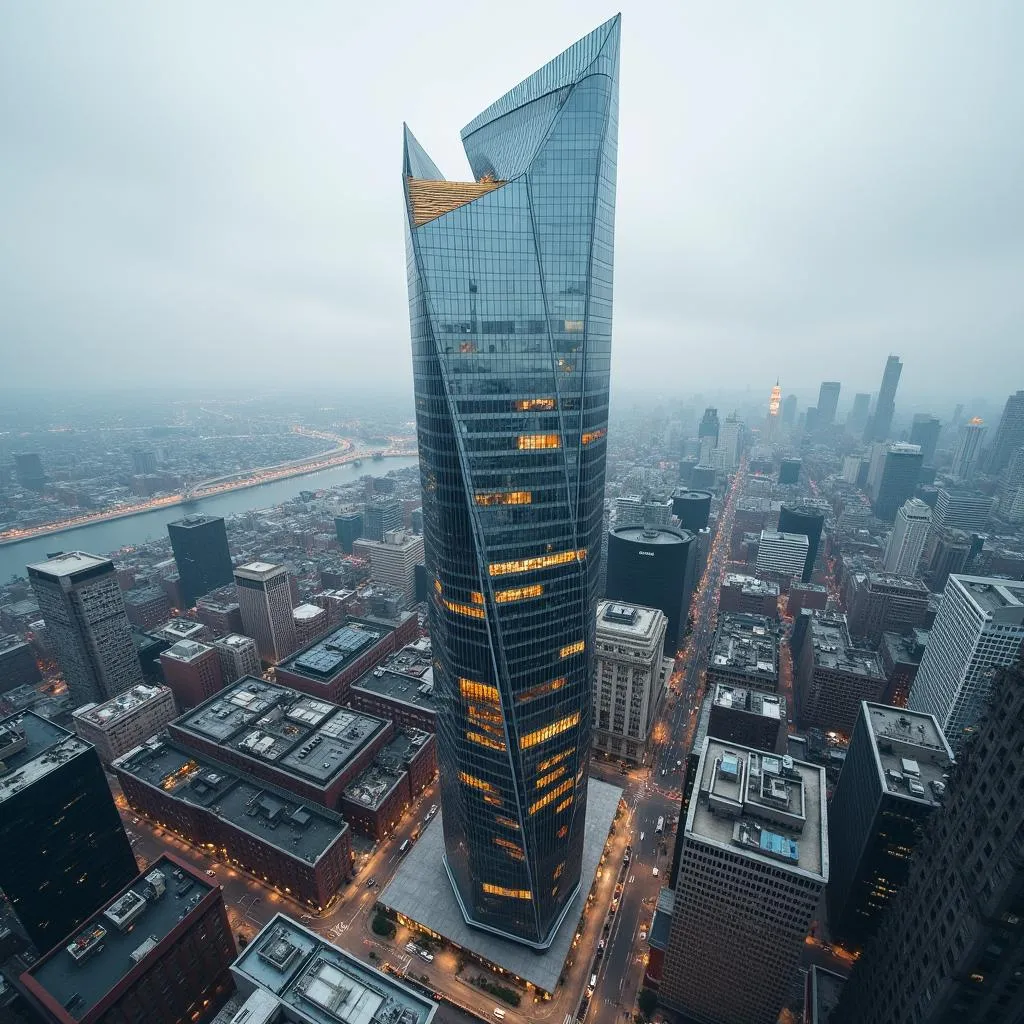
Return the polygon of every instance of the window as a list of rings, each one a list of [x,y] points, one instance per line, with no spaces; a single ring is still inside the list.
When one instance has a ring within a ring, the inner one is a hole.
[[[523,451],[549,449],[556,449],[560,447],[560,438],[558,434],[536,434],[532,435],[520,435],[517,439],[517,449]]]
[[[546,555],[497,563],[488,566],[491,577],[548,568],[573,562],[586,560],[587,552],[585,548],[560,552]]]
[[[546,397],[544,398],[536,398],[516,400],[513,407],[517,411],[551,411],[556,409],[556,401],[554,398]]]
[[[542,728],[526,734],[520,739],[520,748],[525,749],[544,742],[569,730],[579,723],[581,712],[577,711],[565,717]]]
[[[542,595],[544,589],[542,585],[538,584],[535,584],[526,586],[507,589],[495,592],[495,603],[506,603],[533,598]]]
[[[516,695],[516,703],[525,703],[547,694],[552,693],[560,689],[566,684],[566,677],[559,677],[533,687]]]
[[[542,789],[557,779],[566,774],[567,768],[563,765],[537,778],[534,785],[538,789]]]
[[[487,894],[519,899],[528,900],[532,900],[532,892],[527,889],[514,889],[485,882],[481,884],[483,892]]]
[[[493,841],[495,845],[503,849],[516,860],[524,860],[525,856],[519,844],[507,839],[503,837],[494,837]]]
[[[530,805],[528,813],[532,815],[552,803],[558,798],[574,788],[575,782],[573,779],[568,779],[556,787],[545,794]]]
[[[505,742],[476,731],[467,730],[465,734],[466,739],[479,745],[498,751],[506,751],[507,749]]]
[[[463,784],[489,794],[495,795],[499,792],[495,786],[490,783],[469,774],[463,771],[459,771],[459,779]]]
[[[581,437],[581,441],[583,445],[587,445],[604,437],[606,433],[605,428],[583,433]]]
[[[461,603],[451,601],[442,597],[442,603],[446,609],[457,614],[479,619],[485,619],[485,614],[483,608]]]
[[[562,647],[560,651],[560,658],[565,658],[581,652],[585,649],[585,642],[583,639],[572,644]]]
[[[560,753],[547,758],[543,760],[538,764],[537,769],[542,772],[550,768],[571,756],[575,751],[576,747],[572,747]]]
[[[469,700],[476,700],[488,702],[494,704],[500,704],[500,696],[497,688],[488,684],[477,682],[460,676],[459,681],[460,692],[463,697]]]
[[[509,492],[476,492],[475,501],[477,505],[485,507],[509,505],[527,505],[532,503],[532,491],[511,491]]]

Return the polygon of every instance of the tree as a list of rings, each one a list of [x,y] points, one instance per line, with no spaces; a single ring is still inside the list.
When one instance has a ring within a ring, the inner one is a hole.
[[[657,995],[653,990],[646,988],[642,988],[638,996],[637,1003],[638,1007],[645,1018],[650,1018],[656,1009],[658,1004]]]
[[[380,935],[389,939],[394,937],[396,930],[396,926],[392,921],[382,914],[378,912],[372,920],[371,927],[374,933]]]

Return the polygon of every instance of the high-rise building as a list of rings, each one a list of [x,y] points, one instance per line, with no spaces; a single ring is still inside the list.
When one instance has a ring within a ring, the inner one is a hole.
[[[1024,664],[1002,669],[991,692],[992,704],[978,726],[977,732],[960,750],[941,803],[910,860],[908,876],[857,964],[830,1019],[830,1024],[996,1024],[1015,1024],[1021,1020],[1021,981],[1024,976],[1024,916],[1021,905],[1024,877],[1020,838],[1024,830],[1024,760],[1018,753],[1024,743]]]
[[[138,868],[95,749],[82,739],[30,711],[0,720],[0,886],[26,933],[38,949],[46,950],[71,932],[134,877]]]
[[[14,454],[15,472],[16,478],[20,486],[28,490],[42,491],[47,479],[38,453]]]
[[[1024,638],[1024,582],[965,575],[949,575],[943,595],[943,601],[934,621],[922,661],[910,692],[909,707],[934,715],[954,749],[961,747],[964,730],[976,725],[990,693],[994,668],[1014,663]]]
[[[673,514],[679,519],[681,528],[695,533],[706,528],[709,522],[712,499],[712,493],[705,491],[682,490],[673,494],[671,501]]]
[[[869,421],[864,437],[864,441],[884,441],[888,438],[895,409],[895,397],[902,370],[902,363],[897,356],[890,355],[887,360],[874,412]]]
[[[257,649],[263,661],[277,663],[295,650],[295,634],[292,613],[293,606],[291,590],[286,566],[257,561],[238,568],[234,574],[243,625],[246,633],[256,641]]]
[[[812,577],[825,520],[824,511],[813,505],[803,504],[801,505],[783,505],[780,510],[777,530],[782,533],[803,534],[808,537],[808,549],[801,579],[807,583]]]
[[[964,489],[941,487],[938,491],[933,518],[936,526],[945,529],[954,529],[966,531],[983,531],[989,526],[994,506],[994,497],[980,492]]]
[[[869,421],[871,396],[869,393],[857,393],[854,397],[854,401],[846,422],[846,432],[857,437],[862,437]]]
[[[403,526],[403,512],[401,503],[398,499],[379,497],[372,500],[365,505],[362,517],[362,538],[373,541],[382,542],[388,532],[401,530]]]
[[[704,1024],[774,1024],[787,998],[821,894],[830,876],[824,768],[706,737],[696,771],[694,791],[680,826],[681,839],[678,873],[660,996],[666,1006]]]
[[[886,908],[906,882],[910,855],[919,846],[925,825],[940,805],[955,757],[935,719],[930,715],[885,705],[862,702],[843,767],[829,806],[830,879],[827,893],[831,934],[849,948],[860,948],[873,935]]]
[[[102,701],[144,681],[123,599],[113,564],[110,560],[81,552],[70,552],[27,566],[28,575],[74,706]]]
[[[336,536],[342,551],[346,554],[353,554],[353,542],[363,535],[363,512],[350,511],[335,517]]]
[[[710,694],[710,709],[707,734],[726,741],[770,752],[778,752],[780,743],[786,734],[786,699],[776,693],[767,693],[723,683],[708,687]]]
[[[390,587],[401,594],[406,607],[415,603],[415,566],[424,562],[425,549],[423,536],[398,530],[386,532],[382,543],[363,538],[357,541],[353,545],[354,554],[368,559],[371,565],[370,576],[375,585]]]
[[[230,969],[236,951],[220,885],[172,854],[163,854],[108,905],[98,904],[79,931],[38,959],[20,978],[31,1003],[53,1024],[112,1024],[136,1020],[162,1024],[187,1021],[197,1024],[211,1022],[235,988]]]
[[[923,461],[920,446],[900,442],[887,446],[876,485],[872,494],[875,516],[887,522],[893,522],[897,511],[904,502],[913,495],[918,485]]]
[[[900,508],[897,514],[894,528],[889,538],[884,557],[883,566],[887,573],[913,577],[918,575],[921,557],[931,524],[932,512],[928,505],[919,498],[909,498]]]
[[[178,714],[173,692],[166,686],[139,685],[101,704],[90,704],[77,709],[72,714],[73,727],[76,734],[94,746],[101,761],[108,764],[161,730]]]
[[[950,472],[951,476],[957,480],[966,481],[972,478],[979,464],[984,438],[987,431],[980,418],[976,417],[960,427],[956,445],[954,449]]]
[[[780,465],[778,477],[778,483],[783,486],[790,486],[798,484],[802,465],[802,460],[798,458],[785,458],[780,461]]]
[[[0,635],[0,693],[23,685],[34,686],[41,681],[42,677],[32,645],[25,641],[18,635]]]
[[[178,705],[183,711],[202,703],[224,687],[220,652],[209,645],[189,640],[182,640],[160,654],[160,659],[165,680],[172,692]]]
[[[227,685],[247,675],[261,676],[260,660],[255,641],[250,637],[239,634],[230,634],[213,642],[212,645],[220,657],[223,682]]]
[[[712,449],[718,446],[720,427],[717,409],[712,407],[707,407],[704,412],[698,428],[698,437],[701,441],[710,440]]]
[[[727,472],[736,468],[739,459],[742,428],[742,424],[735,414],[731,414],[721,426],[718,445],[718,449],[721,453],[722,468]]]
[[[809,539],[806,534],[795,534],[761,530],[756,564],[757,574],[768,573],[802,579],[809,552]]]
[[[792,426],[796,423],[797,402],[797,398],[794,394],[789,394],[782,403],[781,419],[783,426]]]
[[[186,608],[194,606],[196,599],[215,589],[232,583],[233,571],[224,518],[204,515],[193,515],[168,524],[167,528],[178,573],[183,604]]]
[[[771,392],[766,425],[766,436],[769,441],[777,439],[779,431],[781,396],[781,388],[777,380]],[[795,396],[790,396],[793,400],[793,411],[795,411]]]
[[[437,718],[446,868],[467,923],[540,949],[548,947],[581,885],[586,789],[591,730],[592,666],[603,499],[611,334],[612,250],[617,129],[619,20],[617,16],[582,39],[475,118],[461,133],[475,182],[449,183],[407,129],[404,150],[410,307],[427,567],[432,580],[430,628],[435,660],[434,684],[444,711]]]
[[[883,632],[889,631],[903,633],[910,629],[925,626],[928,620],[930,595],[927,587],[919,578],[886,573],[856,571],[849,574],[845,582],[844,594],[850,632],[856,637],[869,640],[872,645],[879,641]]]
[[[941,429],[941,421],[929,414],[916,414],[913,419],[908,441],[921,447],[924,466],[933,466],[937,446]]]
[[[1014,453],[1024,445],[1024,390],[1019,390],[1007,398],[1004,410],[988,450],[987,465],[988,471],[994,474],[1000,472],[1009,462]]]
[[[601,600],[598,605],[594,665],[594,745],[597,750],[636,763],[643,763],[649,734],[674,661],[663,656],[666,618],[661,610]]]
[[[818,402],[817,406],[818,412],[817,426],[820,431],[832,426],[836,421],[836,416],[842,383],[834,381],[827,381],[820,385]]]

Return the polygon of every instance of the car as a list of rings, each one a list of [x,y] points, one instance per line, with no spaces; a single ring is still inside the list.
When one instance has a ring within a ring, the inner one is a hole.
[[[504,1020],[506,1015],[505,1010],[495,1007],[493,1011],[493,1015],[499,1020]]]
[[[436,804],[432,804],[428,811],[427,816],[429,818],[431,818],[437,813],[438,807]]]
[[[212,869],[206,869],[205,874],[210,877],[216,877],[216,872]]]
[[[423,959],[429,963],[434,961],[434,955],[425,950],[419,948],[418,952],[419,956]]]
[[[645,838],[645,832],[641,831],[639,836],[641,843]]]
[[[135,817],[131,820],[133,820],[133,824],[137,825],[140,824],[140,819],[139,817]]]
[[[661,776],[665,776],[667,774],[667,770],[663,768],[661,770]]]
[[[639,933],[639,941],[646,941],[647,937],[647,930],[641,929]]]
[[[659,870],[656,866],[652,869],[652,873],[653,877],[658,877],[659,875]]]
[[[406,943],[405,949],[408,953],[412,954],[416,954],[419,950],[417,945],[413,942]]]
[[[376,882],[375,878],[371,876],[371,877],[367,879],[366,884],[366,888],[371,888],[375,886]]]

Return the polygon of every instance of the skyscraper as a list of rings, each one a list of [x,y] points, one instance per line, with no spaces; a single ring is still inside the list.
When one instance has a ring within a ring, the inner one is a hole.
[[[797,405],[797,398],[794,394],[789,394],[782,403],[781,420],[783,425],[788,426],[794,425],[796,421]]]
[[[888,438],[895,407],[895,397],[902,369],[902,363],[897,356],[890,355],[887,360],[873,416],[870,419],[864,437],[864,441],[883,441]]]
[[[403,523],[402,504],[396,499],[379,497],[365,504],[362,519],[362,538],[383,543],[386,533],[402,529]]]
[[[928,505],[919,498],[909,498],[900,508],[897,514],[894,528],[889,538],[884,558],[884,571],[898,575],[914,577],[919,575],[918,567],[931,522],[932,514]]]
[[[824,525],[824,512],[815,506],[807,504],[784,505],[780,509],[777,528],[780,533],[803,534],[808,538],[808,547],[802,577],[803,582],[809,582],[812,576]]]
[[[869,421],[871,395],[867,393],[857,393],[854,397],[854,401],[846,422],[846,428],[847,432],[856,436],[862,436]]]
[[[1024,639],[1024,583],[999,579],[953,574],[947,580],[940,609],[935,619],[922,661],[910,692],[909,707],[934,715],[955,750],[961,745],[964,730],[976,723],[989,696],[993,668],[1012,664]]]
[[[337,538],[342,551],[347,554],[352,554],[354,541],[362,537],[363,525],[363,513],[351,511],[335,516],[335,525]]]
[[[1021,980],[1024,975],[1024,917],[1021,906],[1024,876],[1020,839],[1024,830],[1024,759],[1018,754],[1024,741],[1024,663],[1001,670],[992,691],[992,702],[975,735],[963,746],[946,787],[942,807],[935,812],[910,861],[908,877],[894,899],[875,936],[858,961],[829,1020],[831,1024],[997,1024],[1015,1024],[1021,1020]]]
[[[986,430],[980,418],[974,417],[960,428],[956,445],[954,449],[950,472],[952,478],[960,480],[969,480],[973,475],[979,461],[982,446]]]
[[[768,440],[774,440],[778,435],[778,429],[780,418],[781,392],[781,388],[777,379],[775,386],[772,389],[770,397],[766,426],[766,436]],[[794,397],[793,407],[795,411],[795,399]]]
[[[430,619],[440,706],[437,735],[447,870],[467,923],[541,949],[548,947],[580,887],[591,720],[591,668],[601,541],[611,330],[612,247],[617,133],[619,18],[615,16],[479,114],[461,133],[475,182],[448,182],[406,128],[403,173],[406,199],[408,275],[427,569],[433,580]]]
[[[292,611],[293,607],[289,579],[285,566],[258,561],[239,567],[234,574],[244,631],[255,640],[262,661],[276,663],[295,650],[295,632]]]
[[[698,428],[698,438],[702,441],[706,439],[710,439],[712,448],[717,447],[720,427],[719,419],[717,409],[712,407],[707,407],[704,412]]]
[[[179,575],[182,600],[185,607],[192,607],[197,599],[217,588],[231,583],[233,570],[223,518],[203,515],[193,515],[168,524],[168,532]]]
[[[988,472],[998,473],[1006,466],[1014,452],[1024,445],[1024,390],[1020,390],[1008,397],[1003,413],[990,445],[987,463]]]
[[[817,406],[818,412],[817,426],[819,430],[827,429],[835,423],[841,388],[841,383],[836,381],[826,381],[820,385],[818,402]]]
[[[145,681],[113,563],[109,560],[81,552],[68,552],[27,567],[28,575],[74,705],[103,701]]]
[[[28,490],[43,491],[47,479],[38,453],[14,454],[15,474],[19,485]]]
[[[913,495],[919,483],[922,463],[922,457],[920,447],[901,442],[887,446],[873,493],[874,511],[877,518],[890,522],[894,521],[898,509],[907,499]]]
[[[929,414],[916,414],[913,419],[909,436],[910,443],[921,446],[924,465],[934,466],[935,453],[941,429],[941,421]]]

